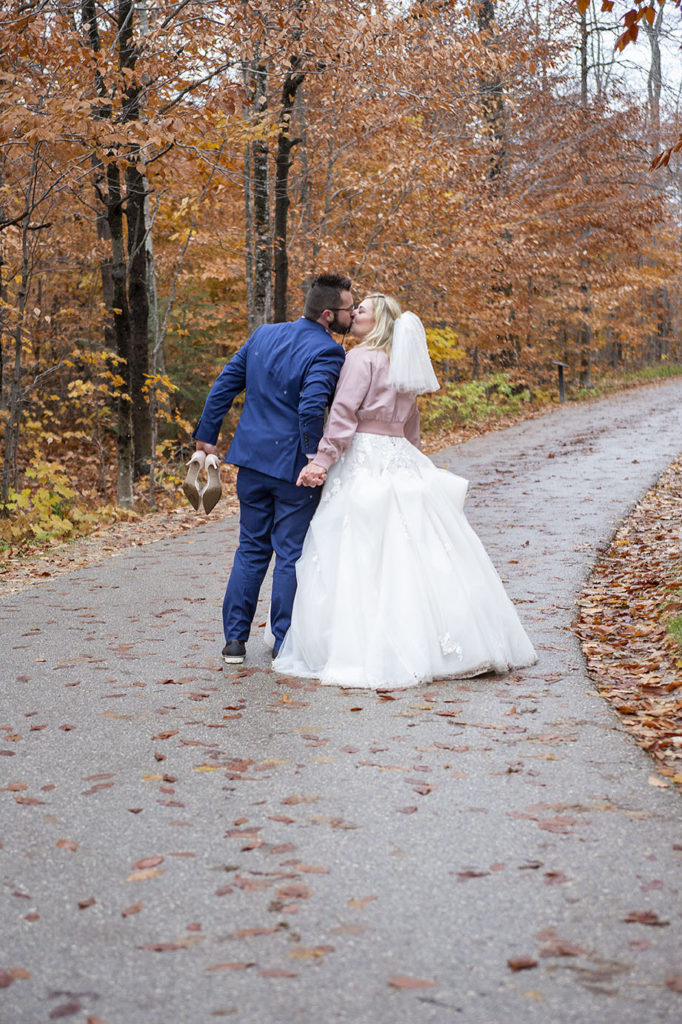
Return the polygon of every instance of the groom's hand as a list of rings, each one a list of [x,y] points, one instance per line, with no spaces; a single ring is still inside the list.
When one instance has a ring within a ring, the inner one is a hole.
[[[218,449],[216,445],[198,440],[196,442],[196,450],[205,452],[207,454],[217,454]]]
[[[302,486],[313,487],[320,486],[325,482],[327,475],[326,469],[314,462],[309,462],[301,471],[296,482],[298,486]]]

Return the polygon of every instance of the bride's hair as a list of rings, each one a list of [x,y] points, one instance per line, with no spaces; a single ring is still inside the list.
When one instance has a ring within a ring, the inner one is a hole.
[[[367,295],[364,301],[371,301],[373,309],[374,324],[361,343],[363,347],[383,350],[390,356],[392,345],[394,323],[401,314],[401,309],[397,300],[391,296],[380,293]]]

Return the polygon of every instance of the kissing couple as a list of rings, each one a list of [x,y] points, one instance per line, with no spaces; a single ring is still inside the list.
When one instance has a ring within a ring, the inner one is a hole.
[[[463,511],[468,481],[436,466],[420,451],[418,394],[439,390],[422,323],[413,312],[403,312],[395,298],[376,291],[355,305],[349,277],[324,273],[313,280],[306,295],[303,316],[294,322],[260,325],[215,379],[193,435],[198,451],[214,455],[222,421],[237,396],[244,392],[244,407],[225,461],[238,466],[237,493],[240,505],[240,535],[223,603],[224,663],[242,664],[263,580],[275,553],[269,623],[273,638],[273,669],[280,674],[318,679],[323,684],[391,690],[444,678],[465,678],[534,664],[537,656],[496,571]],[[345,351],[332,335],[350,339],[354,345]]]

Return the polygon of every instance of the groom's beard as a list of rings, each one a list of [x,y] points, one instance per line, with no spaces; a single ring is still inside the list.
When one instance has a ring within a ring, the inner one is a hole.
[[[335,314],[333,321],[329,325],[328,330],[332,333],[341,334],[339,335],[345,336],[350,329],[350,323],[346,326],[342,325],[339,320]]]

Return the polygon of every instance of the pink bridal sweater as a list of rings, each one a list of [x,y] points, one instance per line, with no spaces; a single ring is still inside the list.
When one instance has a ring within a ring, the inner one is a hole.
[[[419,414],[414,393],[400,393],[389,381],[389,358],[385,351],[360,347],[347,352],[323,436],[319,444],[314,462],[327,469],[340,458],[349,446],[355,433],[362,432],[406,438],[419,449]]]

